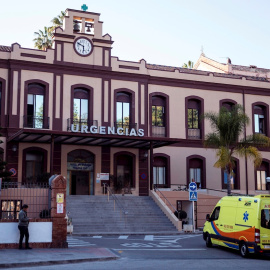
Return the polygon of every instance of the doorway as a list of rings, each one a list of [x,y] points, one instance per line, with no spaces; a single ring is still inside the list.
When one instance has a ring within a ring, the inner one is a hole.
[[[89,184],[89,172],[85,171],[71,171],[71,195],[90,195]]]

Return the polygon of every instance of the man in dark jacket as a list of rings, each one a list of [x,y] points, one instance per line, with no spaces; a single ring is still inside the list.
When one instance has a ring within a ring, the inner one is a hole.
[[[29,239],[29,230],[28,232],[29,219],[27,216],[28,205],[24,204],[22,207],[22,209],[19,213],[19,221],[18,228],[20,231],[19,249],[23,249],[22,246],[22,244],[24,236],[25,236],[25,249],[32,249],[29,245],[28,241]]]

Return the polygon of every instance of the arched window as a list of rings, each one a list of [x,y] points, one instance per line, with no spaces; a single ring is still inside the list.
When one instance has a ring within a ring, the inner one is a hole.
[[[152,123],[152,128],[150,134],[151,136],[158,137],[168,137],[169,135],[169,96],[159,92],[155,92],[150,94],[149,104],[150,104],[149,121]]]
[[[153,171],[153,184],[158,186],[159,187],[163,187],[165,188],[170,187],[169,172],[169,163],[168,158],[163,156],[159,156],[157,153],[155,156],[154,154]]]
[[[45,108],[45,86],[39,83],[30,83],[29,85],[28,83],[27,102],[26,115],[24,121],[24,127],[33,128],[48,128],[48,119],[46,119],[45,114],[47,108]]]
[[[126,128],[130,128],[131,120],[131,96],[129,93],[123,92],[118,92],[116,95],[116,123],[117,127]]]
[[[186,100],[186,129],[187,133],[186,135],[188,139],[201,139],[204,131],[203,128],[204,127],[200,120],[200,116],[204,113],[203,104],[203,99],[202,99],[198,97],[187,97]]]
[[[89,108],[89,94],[88,90],[82,88],[76,88],[78,89],[74,89],[73,108],[73,123],[76,124],[83,124],[87,125],[88,124]]]
[[[256,168],[255,174],[256,184],[256,190],[268,190],[269,188],[269,184],[267,182],[266,178],[269,177],[269,161],[265,160],[261,163],[261,164],[259,168]]]
[[[268,135],[268,122],[269,116],[268,118],[269,111],[269,107],[267,104],[261,103],[254,103],[252,104],[253,118],[253,127],[254,133],[265,134],[263,135]]]
[[[226,99],[222,99],[224,100],[220,100],[220,108],[223,107],[227,108],[228,111],[231,111],[232,107],[237,104],[234,100]]]
[[[197,155],[192,156],[188,157],[187,158],[187,184],[194,182],[197,184],[197,187],[202,189],[206,188],[205,178],[206,180],[205,173],[205,158]]]
[[[23,181],[26,182],[34,183],[39,182],[46,182],[46,184],[48,180],[47,169],[47,151],[41,148],[33,147],[26,149],[23,152]]]
[[[233,176],[231,178],[231,189],[240,189],[240,179],[239,160],[235,158],[234,159],[235,167],[233,169]],[[222,169],[221,171],[222,173],[222,189],[227,189],[228,177],[228,176],[225,170]]]

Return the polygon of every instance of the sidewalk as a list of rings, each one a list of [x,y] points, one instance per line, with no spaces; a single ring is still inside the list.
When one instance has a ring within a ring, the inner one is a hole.
[[[0,249],[0,269],[7,268],[18,267],[39,266],[50,265],[63,264],[83,262],[98,261],[113,260],[120,258],[112,252],[106,248],[80,247],[74,247],[66,249],[34,249],[30,250],[8,249]]]

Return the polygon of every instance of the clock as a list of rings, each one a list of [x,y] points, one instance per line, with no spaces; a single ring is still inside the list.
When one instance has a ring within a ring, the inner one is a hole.
[[[93,49],[93,46],[91,41],[87,38],[83,37],[78,37],[74,42],[74,46],[75,52],[81,56],[87,56],[91,54]]]

